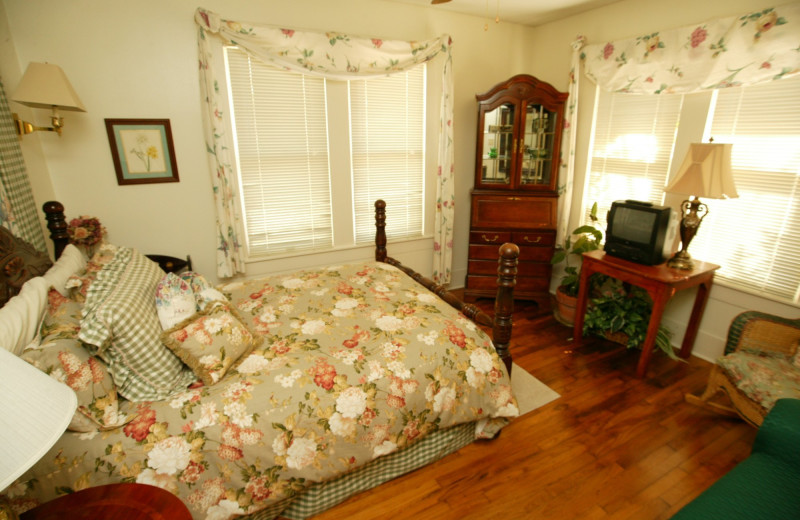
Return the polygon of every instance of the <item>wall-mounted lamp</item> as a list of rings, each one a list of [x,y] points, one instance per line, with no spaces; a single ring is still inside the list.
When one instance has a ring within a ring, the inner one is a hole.
[[[22,135],[31,133],[35,131],[55,131],[60,137],[63,125],[63,119],[59,114],[59,110],[63,110],[85,112],[86,110],[63,71],[59,66],[51,64],[31,62],[28,66],[19,85],[12,96],[12,100],[24,105],[34,108],[52,109],[51,127],[39,127],[20,119],[17,114],[13,114],[18,134]]]

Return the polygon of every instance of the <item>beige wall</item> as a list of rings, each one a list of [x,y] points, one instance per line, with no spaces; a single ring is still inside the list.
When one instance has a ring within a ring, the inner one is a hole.
[[[208,0],[202,3],[186,0],[2,0],[0,7],[0,71],[8,94],[12,93],[29,61],[48,61],[62,66],[89,112],[67,113],[65,135],[37,134],[25,137],[23,148],[38,204],[55,197],[65,204],[69,216],[85,214],[101,216],[112,242],[134,246],[143,251],[177,255],[191,254],[198,271],[215,278],[212,195],[203,142],[197,70],[196,30],[192,15],[199,4],[227,18],[316,30],[330,30],[389,39],[426,39],[446,32],[454,38],[456,189],[456,212],[453,287],[462,286],[466,271],[469,197],[473,181],[476,112],[474,95],[515,74],[529,73],[566,91],[571,41],[580,33],[590,42],[629,37],[644,32],[667,29],[766,6],[763,2],[740,0],[686,1],[628,0],[536,28],[490,23],[488,32],[483,30],[486,19],[379,0]],[[172,184],[117,186],[103,118],[170,118],[181,182]],[[717,288],[702,327],[703,343],[711,346],[705,357],[715,356],[734,309],[743,308],[773,308],[786,314],[792,309]],[[592,89],[584,82],[578,140],[584,149],[590,133]],[[389,252],[430,274],[429,254],[401,246]],[[688,305],[680,297],[670,308],[669,323],[680,336]],[[43,124],[48,114],[11,103],[13,109]],[[281,271],[302,263],[296,259],[269,263],[268,270]],[[587,154],[578,152],[576,187],[581,187]],[[369,257],[369,250],[348,253]]]

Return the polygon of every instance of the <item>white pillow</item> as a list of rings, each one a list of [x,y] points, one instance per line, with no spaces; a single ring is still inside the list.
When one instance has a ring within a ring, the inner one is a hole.
[[[69,277],[84,270],[87,264],[87,259],[83,252],[72,244],[68,244],[55,264],[44,274],[44,278],[63,296],[67,296],[66,282]]]
[[[25,283],[18,294],[9,300],[0,310],[0,347],[13,353],[19,355],[22,351],[38,334],[38,328],[48,303],[48,294],[51,284],[43,277],[35,277]]]

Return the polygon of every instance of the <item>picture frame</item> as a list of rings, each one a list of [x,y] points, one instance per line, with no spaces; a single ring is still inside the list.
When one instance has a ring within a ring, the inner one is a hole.
[[[106,118],[105,122],[118,183],[120,185],[134,185],[156,183],[179,182],[179,177],[169,119],[112,119]]]

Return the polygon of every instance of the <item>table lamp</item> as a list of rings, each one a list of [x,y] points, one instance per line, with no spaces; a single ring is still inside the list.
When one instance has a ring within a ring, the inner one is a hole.
[[[734,184],[731,165],[731,156],[732,144],[712,143],[692,143],[674,180],[665,188],[664,192],[689,195],[689,199],[681,202],[682,218],[680,226],[681,249],[666,263],[670,267],[685,270],[694,269],[694,264],[688,252],[689,244],[697,232],[701,222],[708,212],[708,206],[699,200],[700,197],[717,199],[738,198],[738,194]]]
[[[0,346],[0,493],[4,490],[33,465],[53,446],[67,428],[77,407],[77,398],[75,392],[69,387],[46,374]]]

